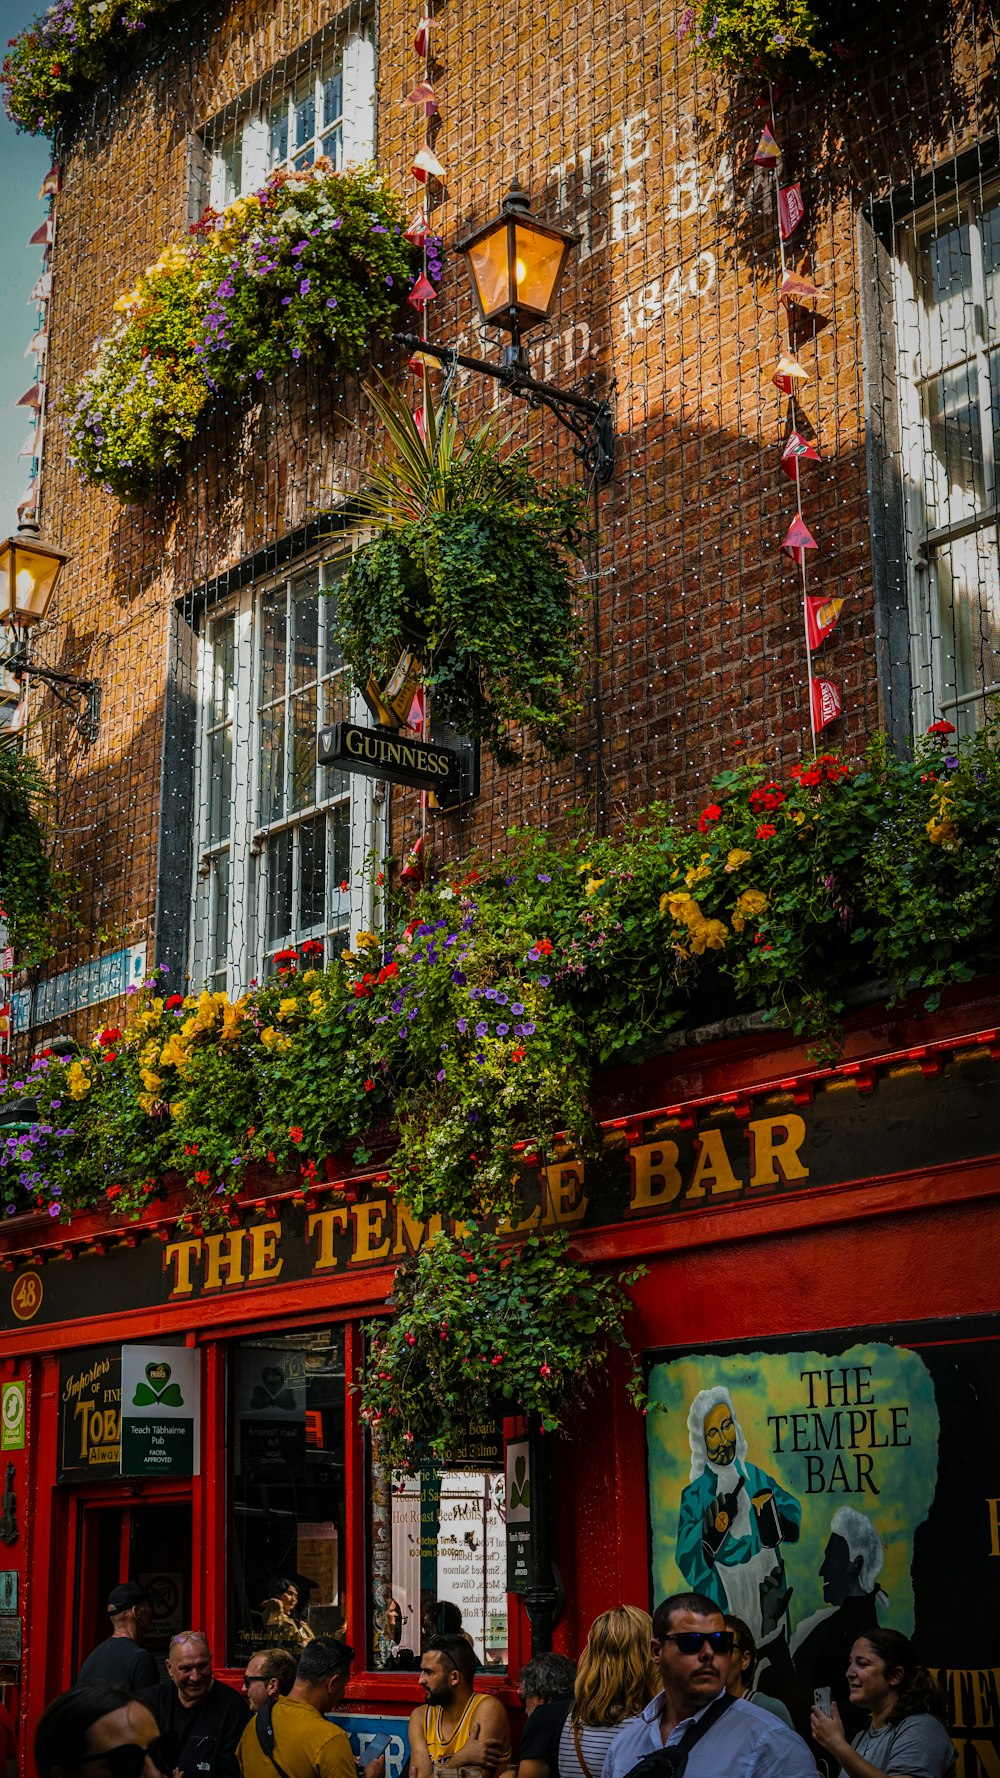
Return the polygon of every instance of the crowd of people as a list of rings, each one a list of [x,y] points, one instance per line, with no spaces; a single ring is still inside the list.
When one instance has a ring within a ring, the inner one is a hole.
[[[894,1630],[871,1626],[852,1643],[846,1674],[846,1697],[863,1724],[853,1735],[830,1691],[818,1687],[808,1723],[800,1733],[783,1701],[755,1687],[757,1647],[745,1621],[726,1616],[702,1593],[683,1593],[663,1601],[652,1615],[631,1605],[604,1612],[593,1622],[578,1664],[557,1653],[541,1653],[520,1672],[519,1695],[526,1714],[515,1759],[509,1714],[495,1692],[474,1690],[478,1661],[468,1635],[435,1631],[425,1637],[417,1675],[425,1699],[408,1718],[410,1778],[683,1778],[876,1778],[955,1778],[955,1761],[942,1692],[915,1659],[912,1642]],[[38,1726],[34,1750],[38,1778],[359,1778],[348,1734],[328,1718],[343,1700],[354,1652],[337,1638],[312,1637],[296,1649],[264,1648],[248,1659],[241,1692],[215,1677],[206,1635],[187,1629],[171,1638],[163,1680],[142,1645],[147,1599],[129,1582],[108,1600],[113,1632],[84,1663],[76,1686],[49,1705]],[[363,1766],[363,1778],[385,1778],[384,1753]]]

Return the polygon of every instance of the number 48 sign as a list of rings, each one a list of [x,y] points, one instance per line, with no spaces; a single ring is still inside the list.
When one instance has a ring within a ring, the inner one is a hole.
[[[3,1385],[0,1394],[0,1448],[7,1450],[23,1449],[25,1445],[25,1381],[17,1380]]]

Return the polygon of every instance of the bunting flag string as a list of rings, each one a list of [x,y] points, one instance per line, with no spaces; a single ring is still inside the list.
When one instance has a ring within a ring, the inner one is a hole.
[[[781,354],[771,380],[774,386],[796,404],[800,388],[810,380],[810,373],[798,362],[799,345],[815,337],[830,318],[823,310],[824,290],[814,279],[807,254],[793,268],[786,260],[786,244],[806,220],[807,208],[799,180],[784,182],[782,149],[777,137],[773,87],[770,91],[770,124],[765,124],[754,155],[754,166],[767,168],[773,176],[781,275],[778,300],[785,311],[789,350]],[[802,499],[802,466],[822,460],[817,445],[797,428],[793,406],[792,425],[782,449],[779,468],[795,484],[796,512],[779,546],[798,566],[801,579],[803,624],[810,729],[814,755],[819,732],[842,715],[841,688],[832,680],[813,673],[813,653],[823,646],[839,619],[844,600],[809,593],[807,558],[820,547],[804,518]]]

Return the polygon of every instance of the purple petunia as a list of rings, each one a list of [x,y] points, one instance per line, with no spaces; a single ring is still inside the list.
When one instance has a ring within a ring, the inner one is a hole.
[[[476,1024],[475,1030],[475,1034],[481,1037],[487,1035],[489,1031],[489,1026],[485,1021],[481,1021]]]
[[[549,987],[551,978],[547,975],[540,975],[537,979],[539,987]]]
[[[498,1036],[506,1036],[508,1033],[510,1028],[508,1024],[504,1023],[499,1023],[496,1028],[496,1032]]]

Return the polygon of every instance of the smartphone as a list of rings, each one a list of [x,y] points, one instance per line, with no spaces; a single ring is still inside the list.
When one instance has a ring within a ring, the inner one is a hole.
[[[392,1733],[380,1733],[374,1735],[360,1753],[358,1757],[362,1766],[366,1766],[385,1754],[394,1737]]]
[[[825,1715],[832,1716],[831,1708],[832,1700],[831,1688],[826,1685],[815,1688],[813,1696],[814,1705]]]

